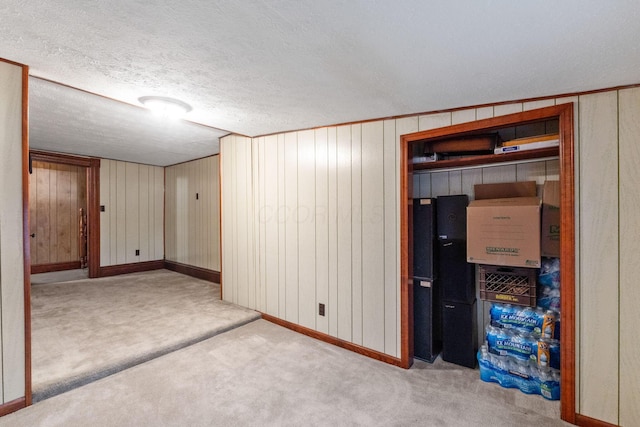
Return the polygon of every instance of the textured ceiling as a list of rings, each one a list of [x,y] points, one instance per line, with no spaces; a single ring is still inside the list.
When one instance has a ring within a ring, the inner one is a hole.
[[[269,1],[153,0],[115,0],[106,2],[79,0],[4,0],[0,5],[0,57],[29,65],[32,75],[135,105],[139,96],[158,95],[179,98],[195,107],[186,117],[189,121],[250,136],[367,119],[640,83],[640,3],[635,0],[568,0],[560,1],[464,0],[441,2],[422,0]],[[75,132],[104,137],[108,129],[82,130],[64,123],[81,115],[88,127],[106,119],[78,110],[76,91],[61,87],[55,100],[34,91],[31,107],[34,112],[32,142],[34,146],[51,144],[39,139],[52,123],[58,123],[60,137]],[[113,107],[114,117],[105,121],[132,126],[128,145],[135,144],[142,127],[137,120],[122,120],[120,107]],[[86,138],[89,145],[94,145],[95,139]]]

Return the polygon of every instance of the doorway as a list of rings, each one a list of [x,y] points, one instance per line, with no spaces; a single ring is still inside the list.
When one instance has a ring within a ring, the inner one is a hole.
[[[100,160],[98,159],[32,150],[29,154],[31,174],[29,178],[30,194],[29,198],[31,251],[31,273],[38,273],[65,270],[77,268],[86,268],[88,278],[99,277],[100,246],[99,241],[99,174]],[[37,188],[38,179],[43,188]],[[71,176],[75,174],[75,185]],[[40,211],[37,204],[41,204]]]
[[[87,230],[86,226],[87,204],[87,168],[82,166],[36,161],[32,161],[29,175],[30,198],[29,203],[30,233],[31,274],[46,273],[73,270],[87,270]]]
[[[430,143],[444,138],[469,135],[481,131],[492,131],[509,126],[522,125],[557,118],[560,143],[559,151],[560,181],[560,237],[560,260],[561,265],[560,280],[562,284],[561,311],[562,332],[561,359],[561,419],[575,424],[576,409],[575,396],[575,210],[574,176],[573,105],[570,103],[508,115],[403,135],[400,142],[400,181],[401,285],[400,291],[401,303],[401,363],[403,367],[409,367],[413,361],[413,288],[411,284],[412,272],[412,201],[413,150],[416,143]],[[501,162],[505,159],[492,154],[466,159],[447,161],[449,166],[467,166]],[[521,152],[509,157],[513,161],[531,158],[531,154]]]

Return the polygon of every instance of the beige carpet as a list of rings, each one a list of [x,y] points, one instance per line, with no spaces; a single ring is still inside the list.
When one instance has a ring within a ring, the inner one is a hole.
[[[32,285],[32,371],[34,401],[44,399],[210,337],[259,318],[259,313],[220,300],[220,285],[165,270],[147,272],[104,278]]]
[[[307,337],[262,320],[258,320],[201,342],[44,401],[0,419],[0,426],[93,426],[444,426],[531,426],[540,427],[569,425],[557,419],[559,403],[480,381],[478,371],[437,360],[433,365],[419,362],[409,371],[394,367]]]

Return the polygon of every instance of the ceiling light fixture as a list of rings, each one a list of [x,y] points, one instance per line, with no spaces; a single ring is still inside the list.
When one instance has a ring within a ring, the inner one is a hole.
[[[189,104],[173,98],[157,96],[143,96],[138,99],[141,104],[150,110],[164,117],[174,117],[179,118],[193,109]]]

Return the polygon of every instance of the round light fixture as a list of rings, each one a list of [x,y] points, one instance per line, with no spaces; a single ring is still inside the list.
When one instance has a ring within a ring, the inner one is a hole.
[[[192,107],[188,104],[182,101],[172,98],[159,96],[143,96],[138,99],[141,104],[150,110],[164,117],[180,117],[192,110]]]

